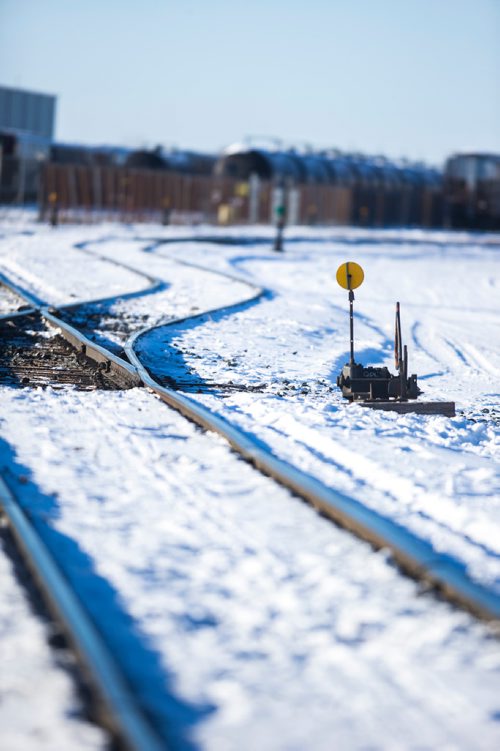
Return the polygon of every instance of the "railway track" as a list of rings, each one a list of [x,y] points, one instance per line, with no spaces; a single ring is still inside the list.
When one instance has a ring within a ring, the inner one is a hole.
[[[122,387],[116,380],[109,379],[106,370],[106,364],[97,362],[87,356],[82,350],[78,351],[53,329],[49,327],[39,313],[35,312],[28,315],[0,321],[0,337],[3,345],[0,354],[0,381],[6,385],[41,386],[51,385],[52,387],[72,385],[80,390],[107,389],[114,389]]]
[[[50,308],[1,275],[0,280],[13,299],[19,300],[27,308],[2,315],[0,323],[12,336],[12,350],[19,349],[18,342],[43,332],[42,340],[50,343],[48,350],[41,347],[39,359],[45,372],[38,371],[39,381],[31,374],[28,384],[40,383],[51,374],[53,361],[46,357],[55,341],[58,356],[77,363],[73,377],[78,377],[82,368],[88,368],[88,381],[82,380],[81,388],[127,388],[144,385],[151,389],[168,405],[204,429],[213,431],[224,437],[238,454],[259,470],[310,503],[324,515],[378,548],[388,548],[403,571],[438,591],[446,598],[487,621],[500,622],[500,599],[498,595],[470,579],[464,567],[448,556],[437,553],[431,545],[356,501],[341,494],[261,448],[255,440],[217,415],[173,389],[159,383],[143,365],[136,352],[136,345],[151,327],[140,328],[125,340],[122,357],[96,343],[68,322],[71,312],[80,309],[82,304]],[[151,722],[138,705],[119,667],[100,638],[87,614],[70,589],[26,515],[2,479],[0,483],[0,500],[14,535],[56,619],[61,623],[96,693],[101,721],[127,748],[148,749],[163,748]],[[147,281],[146,289],[161,289],[162,281],[143,274]],[[4,364],[17,383],[23,383],[22,369],[12,375],[12,365]],[[194,316],[164,321],[162,325],[173,326]],[[255,287],[252,294],[256,300],[264,292]],[[31,349],[34,342],[28,342],[25,349]]]
[[[97,719],[125,749],[139,749],[146,751],[159,751],[165,747],[152,724],[139,705],[118,664],[81,603],[76,596],[28,517],[11,492],[4,480],[0,476],[0,500],[1,508],[8,522],[18,548],[54,620],[62,630],[77,657],[80,667],[93,694],[92,703]]]

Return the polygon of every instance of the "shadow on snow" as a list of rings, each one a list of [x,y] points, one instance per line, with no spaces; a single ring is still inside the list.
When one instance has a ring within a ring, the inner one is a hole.
[[[97,571],[92,557],[80,547],[76,540],[59,531],[57,527],[61,504],[56,493],[50,495],[42,492],[35,482],[30,469],[19,462],[14,451],[8,443],[0,438],[0,470],[2,475],[79,599],[121,667],[133,691],[171,748],[193,751],[197,746],[190,740],[190,730],[215,708],[209,705],[192,705],[176,697],[172,688],[172,678],[162,663],[162,659],[136,621],[127,611],[118,591]]]

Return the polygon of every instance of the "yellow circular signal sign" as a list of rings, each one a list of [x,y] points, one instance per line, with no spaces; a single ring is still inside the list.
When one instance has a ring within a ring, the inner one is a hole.
[[[336,274],[336,278],[339,285],[345,289],[350,290],[356,289],[358,287],[364,282],[364,273],[362,268],[356,262],[345,262],[339,266]]]

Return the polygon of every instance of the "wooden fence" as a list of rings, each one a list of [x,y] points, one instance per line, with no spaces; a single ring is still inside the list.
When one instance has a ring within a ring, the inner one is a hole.
[[[275,209],[280,190],[272,182],[260,180],[254,176],[247,182],[221,176],[196,176],[173,172],[115,167],[61,165],[47,162],[42,169],[39,194],[40,218],[47,221],[57,207],[58,221],[148,221],[184,223],[252,224],[257,223],[269,224],[275,221]],[[353,224],[369,226],[411,225],[424,226],[441,226],[441,190],[429,188],[389,190],[374,187],[362,189],[358,186],[303,184],[287,187],[285,194],[287,222],[291,224]]]

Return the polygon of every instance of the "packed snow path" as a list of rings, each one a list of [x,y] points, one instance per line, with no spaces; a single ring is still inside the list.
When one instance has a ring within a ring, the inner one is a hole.
[[[153,397],[138,391],[109,395],[2,390],[2,432],[31,481],[17,488],[29,504],[37,499],[63,560],[77,571],[76,585],[83,571],[97,573],[118,593],[119,608],[103,608],[110,630],[130,636],[132,613],[136,654],[142,656],[145,683],[160,688],[148,673],[156,655],[172,680],[167,687],[185,709],[162,707],[170,728],[204,748],[291,747],[330,748],[333,735],[339,748],[360,748],[393,734],[383,747],[402,747],[419,725],[418,746],[477,744],[477,728],[486,748],[498,742],[498,649],[469,618],[425,597],[417,599],[415,585],[401,579],[383,557],[326,524],[309,509],[249,469],[231,469],[225,446],[189,431],[184,421],[160,410]],[[126,242],[109,253],[144,255],[150,269],[152,256]],[[59,233],[57,241],[76,241],[70,234],[89,235],[89,229]],[[141,488],[133,472],[122,473],[122,467],[137,467],[141,477]],[[284,403],[271,389],[264,399]],[[71,544],[57,544],[62,533]],[[316,409],[326,403],[316,399]]]

